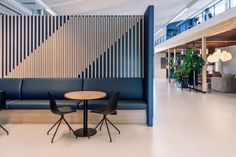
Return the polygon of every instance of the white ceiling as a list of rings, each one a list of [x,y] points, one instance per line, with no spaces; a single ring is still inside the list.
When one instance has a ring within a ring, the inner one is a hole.
[[[81,14],[86,14],[105,15],[109,14],[116,15],[124,15],[143,14],[145,11],[148,5],[154,5],[155,9],[155,32],[159,30],[163,26],[167,23],[187,6],[192,0],[41,0],[46,4],[52,9],[59,15],[70,14],[68,15]],[[197,1],[183,16],[176,20],[184,19],[188,17],[197,11],[202,9],[205,5],[212,1],[218,1],[216,0],[194,0]],[[34,2],[34,0],[16,0],[21,3],[24,2]],[[31,5],[25,5],[26,7],[35,9],[35,6]]]

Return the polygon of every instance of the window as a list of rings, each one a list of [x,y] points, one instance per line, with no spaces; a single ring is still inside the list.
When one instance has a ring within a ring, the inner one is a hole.
[[[203,13],[199,14],[198,16],[196,16],[194,20],[195,24],[196,25],[201,24],[203,21]]]
[[[214,5],[213,7],[207,8],[204,10],[203,15],[203,20],[205,21],[213,17],[214,15]]]
[[[212,8],[209,8],[208,18],[210,19],[211,18],[214,16],[215,16],[214,7],[210,7]]]
[[[236,0],[230,0],[230,3],[231,7],[235,7],[236,5]]]
[[[221,1],[215,5],[215,15],[217,15],[223,13],[226,9],[226,4],[225,0],[224,0],[222,1]]]

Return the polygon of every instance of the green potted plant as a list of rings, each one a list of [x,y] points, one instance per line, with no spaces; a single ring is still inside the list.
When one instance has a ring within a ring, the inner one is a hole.
[[[188,72],[189,76],[189,84],[192,85],[197,85],[198,83],[198,75],[202,70],[202,69],[205,64],[205,62],[201,55],[198,55],[193,48],[187,50],[185,55],[183,59],[183,63],[182,65],[184,69]]]
[[[177,67],[174,72],[173,74],[173,78],[177,81],[176,82],[177,87],[181,88],[184,89],[182,88],[187,88],[188,86],[188,72],[182,65],[178,67]]]
[[[186,53],[183,58],[183,62],[180,66],[175,69],[173,76],[176,81],[178,87],[185,88],[189,87],[188,86],[188,84],[193,85],[194,79],[195,79],[195,82],[198,82],[197,77],[198,79],[198,73],[201,72],[202,69],[205,63],[205,62],[202,57],[197,54],[194,50],[195,49],[188,49]],[[194,77],[195,75],[195,78],[192,78]]]

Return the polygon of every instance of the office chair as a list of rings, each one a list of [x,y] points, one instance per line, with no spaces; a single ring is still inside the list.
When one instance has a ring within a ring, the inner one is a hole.
[[[5,92],[0,90],[0,111],[5,108],[6,103],[6,99]],[[9,134],[9,132],[1,125],[0,124],[0,128],[2,128],[7,134],[8,136]]]
[[[55,131],[53,136],[51,140],[51,143],[53,143],[53,141],[60,125],[62,121],[63,119],[64,121],[69,128],[69,130],[72,130],[74,134],[74,131],[70,125],[69,124],[64,117],[65,114],[67,114],[71,113],[76,112],[76,109],[72,109],[74,108],[70,106],[58,106],[53,95],[49,92],[48,93],[48,94],[50,102],[50,109],[52,113],[60,116],[60,119],[48,130],[47,135],[49,135],[50,131],[57,125],[56,131]]]
[[[105,122],[108,133],[109,134],[110,142],[112,142],[112,140],[108,125],[108,122],[117,130],[120,135],[120,131],[107,117],[107,115],[113,115],[117,114],[117,105],[119,96],[119,92],[115,92],[114,94],[113,92],[106,106],[97,105],[94,110],[91,110],[91,112],[99,114],[102,114],[103,116],[102,120],[99,122],[95,128],[96,130],[99,125],[100,125],[100,131],[104,122]]]

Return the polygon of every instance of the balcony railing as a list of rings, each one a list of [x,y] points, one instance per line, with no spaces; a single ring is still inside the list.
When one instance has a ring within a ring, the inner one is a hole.
[[[213,5],[208,6],[202,11],[193,15],[187,19],[192,19],[192,25],[190,26],[184,23],[187,20],[180,21],[176,26],[176,34],[170,36],[166,34],[163,36],[155,40],[155,46],[162,43],[167,40],[181,33],[206,21],[212,18],[213,17],[218,15],[236,6],[236,0],[221,0],[219,1]],[[182,29],[179,28],[181,27]]]

